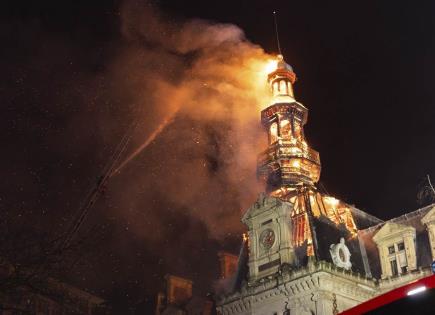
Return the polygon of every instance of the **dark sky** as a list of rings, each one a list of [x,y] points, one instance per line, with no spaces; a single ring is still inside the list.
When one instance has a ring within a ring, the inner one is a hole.
[[[305,130],[309,144],[320,152],[322,163],[321,182],[329,193],[384,220],[417,209],[416,194],[426,174],[435,175],[434,117],[435,29],[433,1],[352,1],[321,2],[317,1],[186,1],[159,1],[155,4],[169,23],[180,23],[196,18],[234,24],[242,29],[248,39],[270,53],[277,52],[271,11],[278,10],[281,47],[286,59],[294,68],[298,78],[295,88],[296,98],[311,110]],[[0,210],[19,215],[23,224],[45,229],[51,225],[61,229],[63,222],[69,220],[109,159],[111,153],[133,118],[135,95],[143,88],[124,61],[136,58],[140,63],[141,54],[130,52],[143,44],[150,52],[156,42],[132,43],[123,39],[120,8],[125,1],[49,1],[12,1],[2,4],[1,14],[0,87],[2,142]],[[228,151],[228,140],[221,130],[227,127],[224,123],[208,122],[204,124],[178,117],[173,127],[184,131],[180,139],[207,139],[207,154],[177,149],[169,151],[161,146],[172,139],[171,132],[165,132],[118,177],[109,182],[106,192],[88,218],[88,225],[102,228],[103,241],[80,270],[69,276],[73,282],[119,304],[133,304],[145,296],[154,294],[165,273],[169,272],[193,278],[198,292],[206,289],[217,274],[217,249],[236,251],[242,226],[237,223],[240,194],[233,191],[222,193],[219,189],[227,184],[225,175],[216,177],[222,183],[192,199],[202,199],[194,205],[170,198],[151,181],[178,180],[177,184],[188,190],[195,177],[176,165],[190,154],[204,160],[211,175],[226,167],[221,153],[237,151],[237,143]],[[211,231],[209,220],[207,202],[231,206],[231,223],[221,218],[223,234]],[[136,145],[153,130],[158,111],[145,108],[144,133],[136,135],[132,145]],[[178,72],[165,62],[163,73],[176,77]],[[194,57],[183,56],[186,65]],[[144,173],[151,174],[145,181],[140,175]]]

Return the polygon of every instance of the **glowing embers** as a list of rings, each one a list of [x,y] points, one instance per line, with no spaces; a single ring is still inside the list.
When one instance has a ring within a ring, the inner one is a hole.
[[[270,140],[275,142],[269,145],[268,149],[258,156],[259,176],[265,178],[269,177],[273,178],[272,188],[279,186],[292,186],[304,183],[310,185],[314,184],[319,180],[321,168],[319,154],[308,147],[305,141],[298,141],[294,139],[288,141],[277,138],[275,133],[276,123],[272,123],[270,130]]]
[[[310,184],[317,182],[319,178],[320,174],[320,167],[309,160],[305,158],[300,158],[296,157],[289,159],[282,159],[279,161],[281,168],[281,180],[284,185],[288,184],[290,185],[294,183],[299,181],[304,182]]]
[[[297,189],[293,187],[280,187],[280,188],[276,190],[269,193],[270,196],[278,198],[281,198],[287,201],[290,198],[298,193]],[[286,198],[283,198],[284,197]]]
[[[249,234],[247,233],[242,233],[242,235],[243,245],[247,245],[246,246],[249,252],[250,248],[250,243]]]
[[[329,196],[325,196],[313,190],[303,191],[296,188],[292,189],[281,188],[273,192],[272,194],[294,204],[290,215],[292,224],[292,235],[293,245],[297,247],[302,246],[306,243],[307,249],[307,255],[310,256],[314,254],[313,243],[307,212],[311,210],[312,215],[317,218],[321,216],[327,217],[331,221],[337,225],[343,224],[352,236],[356,236],[357,230],[352,214],[351,209],[348,205],[333,197]]]
[[[311,232],[308,219],[306,212],[295,215],[291,217],[292,227],[292,233],[293,245],[297,247],[304,245],[306,241],[307,249],[307,256],[312,256],[314,252],[312,246],[312,239]]]
[[[248,242],[249,238],[247,233],[243,233],[242,236],[243,242]]]
[[[357,228],[353,218],[351,210],[349,206],[337,199],[333,197],[329,196],[321,196],[324,205],[325,211],[325,215],[332,221],[336,224],[344,224],[349,232],[354,236],[357,232]]]

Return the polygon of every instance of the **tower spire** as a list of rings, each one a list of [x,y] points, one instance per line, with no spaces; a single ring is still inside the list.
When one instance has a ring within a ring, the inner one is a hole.
[[[321,168],[319,154],[307,144],[304,133],[304,129],[308,116],[308,109],[294,99],[293,86],[296,80],[296,75],[290,65],[286,63],[280,54],[275,70],[268,74],[267,79],[273,96],[271,104],[261,112],[261,121],[268,135],[268,148],[260,154],[258,161],[258,172],[259,178],[266,183],[266,192],[274,196],[286,195],[288,191],[304,186],[314,187],[319,179]]]
[[[277,44],[278,51],[281,56],[282,54],[280,44],[279,38],[278,27],[277,16],[277,12],[275,11],[273,11],[273,13],[275,29]]]

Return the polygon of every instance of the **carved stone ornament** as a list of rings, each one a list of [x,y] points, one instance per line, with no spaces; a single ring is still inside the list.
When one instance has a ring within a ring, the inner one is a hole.
[[[350,258],[351,254],[348,248],[345,244],[344,238],[340,238],[340,242],[337,244],[332,244],[330,247],[330,252],[333,263],[338,267],[348,270],[352,267],[352,263],[350,262]]]
[[[271,248],[275,242],[275,234],[273,230],[269,228],[265,230],[260,234],[260,244],[261,244],[263,248],[267,250]]]

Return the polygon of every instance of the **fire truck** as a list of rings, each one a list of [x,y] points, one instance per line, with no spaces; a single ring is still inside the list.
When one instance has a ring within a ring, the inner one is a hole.
[[[356,306],[341,313],[339,315],[376,314],[386,315],[390,314],[394,315],[403,314],[435,314],[435,274],[415,281],[404,286],[397,288]]]

